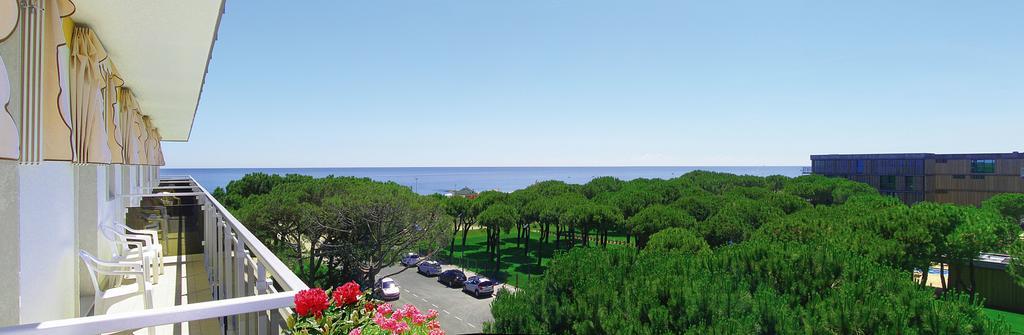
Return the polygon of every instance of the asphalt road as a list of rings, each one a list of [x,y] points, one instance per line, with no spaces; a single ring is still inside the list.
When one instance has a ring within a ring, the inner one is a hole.
[[[410,267],[403,272],[391,276],[398,284],[401,289],[400,299],[391,302],[396,309],[406,304],[412,304],[425,313],[429,309],[436,309],[439,313],[438,319],[446,333],[451,334],[477,333],[482,332],[483,323],[493,320],[490,310],[490,304],[494,297],[476,298],[466,293],[462,292],[461,288],[449,288],[437,281],[437,277],[427,277],[418,273],[415,267]],[[401,264],[380,270],[381,276],[393,273],[404,268]],[[456,267],[449,265],[442,265],[442,270],[448,270]],[[468,277],[472,273],[466,272]]]

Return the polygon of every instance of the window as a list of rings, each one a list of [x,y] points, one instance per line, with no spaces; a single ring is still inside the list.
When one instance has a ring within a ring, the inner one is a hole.
[[[905,189],[908,190],[914,190],[914,177],[912,176],[905,176]]]
[[[896,176],[890,175],[884,175],[880,176],[879,189],[886,190],[892,190],[896,189]]]
[[[965,179],[965,175],[953,175],[952,178],[955,179]]]
[[[971,160],[971,173],[995,173],[995,160],[988,159],[990,160]]]
[[[864,161],[862,160],[857,160],[856,165],[856,173],[859,174],[864,174]]]
[[[947,163],[947,160],[945,159],[938,159],[937,158],[936,163],[938,163],[942,164]]]
[[[973,175],[972,174],[971,179],[978,180],[984,180],[985,178],[985,176],[983,175]]]

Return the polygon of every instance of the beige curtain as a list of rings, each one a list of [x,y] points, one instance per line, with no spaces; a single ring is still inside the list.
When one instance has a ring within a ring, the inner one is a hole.
[[[123,146],[122,153],[124,164],[139,164],[139,149],[142,143],[140,139],[142,116],[139,111],[139,107],[133,95],[129,89],[121,87],[118,91],[118,103],[120,107],[119,137]]]
[[[137,155],[139,160],[137,164],[148,165],[148,156],[149,136],[149,130],[148,132],[150,122],[148,116],[141,115],[139,125],[138,134],[139,142],[138,151]]]
[[[44,0],[43,12],[44,17],[43,28],[43,93],[42,108],[44,129],[43,134],[43,156],[44,160],[76,161],[78,154],[75,150],[74,140],[72,134],[72,121],[70,113],[69,84],[69,50],[62,27],[62,18],[73,13],[74,8],[69,1],[51,0]]]
[[[20,153],[19,136],[17,126],[7,107],[10,97],[10,83],[6,66],[1,56],[0,59],[0,159],[10,159],[14,160],[19,159]],[[17,0],[0,0],[0,45],[13,33],[17,25],[19,12]]]
[[[107,60],[107,55],[95,33],[91,29],[84,27],[75,27],[72,37],[70,64],[70,84],[71,117],[73,125],[72,131],[74,142],[74,152],[79,153],[75,162],[84,163],[100,163],[107,164],[111,162],[111,153],[107,143],[108,138],[104,121],[105,107],[103,91],[107,83],[107,77],[99,64]]]
[[[148,164],[158,166],[163,164],[163,158],[161,146],[161,140],[162,138],[159,133],[158,129],[152,127],[150,122],[149,135],[149,139],[150,145],[147,146],[148,154]]]
[[[107,144],[111,154],[111,163],[117,164],[124,163],[124,146],[123,142],[121,120],[120,101],[119,94],[124,83],[117,73],[116,67],[111,64],[108,59],[103,68],[106,73],[106,84],[103,90],[105,106],[105,127],[107,135]]]

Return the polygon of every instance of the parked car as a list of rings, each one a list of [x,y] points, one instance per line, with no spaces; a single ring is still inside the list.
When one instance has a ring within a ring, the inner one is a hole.
[[[442,283],[449,287],[457,287],[462,286],[466,279],[466,277],[463,271],[455,269],[443,271],[438,277],[438,282]]]
[[[432,276],[438,276],[442,271],[441,265],[436,261],[422,261],[418,266],[418,272],[429,277]]]
[[[477,297],[485,296],[489,297],[493,294],[494,288],[494,282],[485,277],[479,276],[473,276],[464,281],[463,290]]]
[[[387,278],[380,279],[375,286],[375,290],[374,291],[378,298],[385,300],[394,300],[400,298],[400,288],[396,282],[390,277],[385,277]]]
[[[411,267],[416,265],[416,264],[420,259],[420,255],[419,255],[415,253],[409,253],[402,257],[401,264],[407,267]]]

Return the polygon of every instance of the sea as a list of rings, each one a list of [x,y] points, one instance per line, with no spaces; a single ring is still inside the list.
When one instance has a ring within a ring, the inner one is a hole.
[[[670,179],[695,170],[723,172],[735,174],[760,176],[779,175],[794,177],[801,175],[801,166],[677,166],[673,167],[660,166],[656,167],[384,167],[362,168],[161,168],[161,175],[166,176],[190,175],[211,192],[217,187],[225,187],[230,181],[239,179],[248,173],[260,172],[271,174],[301,174],[316,177],[339,176],[365,177],[379,181],[391,181],[408,187],[420,194],[445,193],[467,187],[476,191],[493,190],[509,192],[524,188],[539,181],[558,180],[568,183],[583,184],[596,177],[611,176],[624,180],[630,180],[638,178],[655,178]]]

